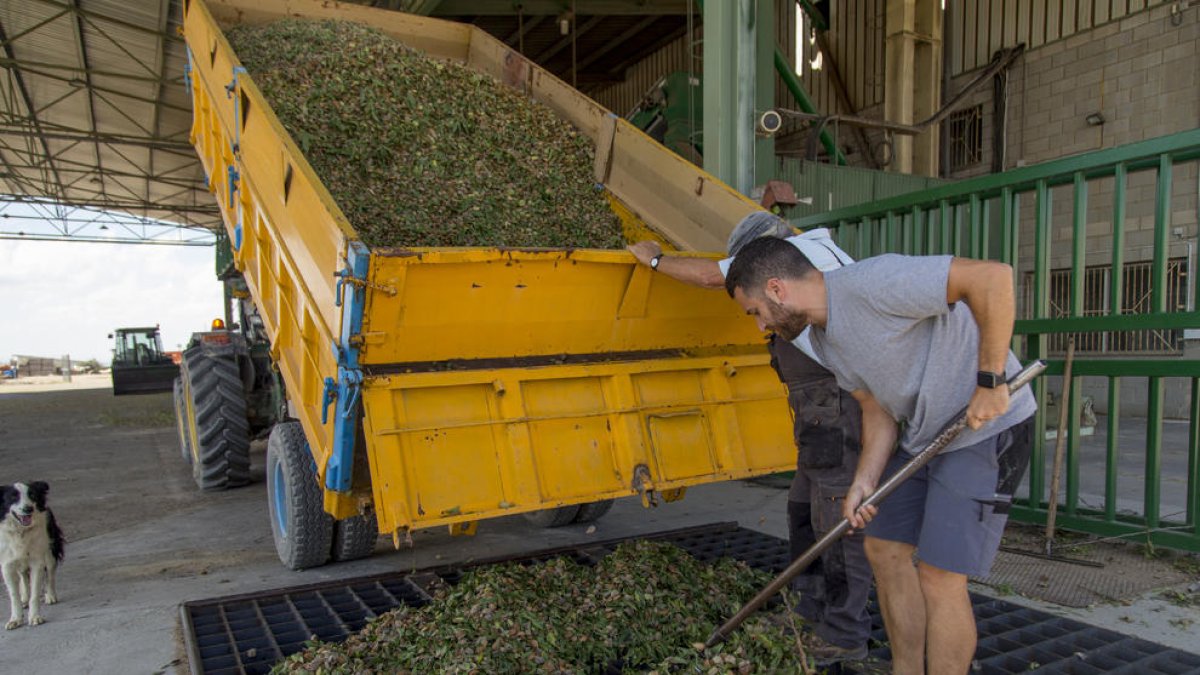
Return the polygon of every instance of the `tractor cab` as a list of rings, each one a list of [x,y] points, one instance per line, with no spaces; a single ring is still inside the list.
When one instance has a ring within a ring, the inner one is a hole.
[[[163,350],[158,326],[122,328],[117,329],[108,336],[114,339],[113,360],[111,369],[114,395],[166,392],[172,390],[173,382],[180,372],[173,358]]]

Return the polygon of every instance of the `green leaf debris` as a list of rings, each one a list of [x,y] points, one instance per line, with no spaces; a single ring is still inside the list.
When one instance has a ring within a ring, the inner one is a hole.
[[[619,221],[594,183],[592,142],[545,106],[487,76],[459,64],[433,59],[370,27],[350,22],[289,19],[263,25],[238,26],[226,32],[233,48],[283,124],[363,241],[370,247],[457,246],[556,247],[620,248],[623,244]]]
[[[387,673],[795,673],[804,672],[795,628],[775,624],[761,612],[732,634],[725,643],[704,651],[705,638],[770,580],[769,576],[728,558],[706,565],[671,543],[640,541],[623,544],[592,568],[561,557],[536,565],[507,564],[480,568],[466,573],[458,584],[438,590],[433,601],[418,609],[403,608],[384,614],[342,643],[317,643],[277,664],[273,673],[378,674]]]

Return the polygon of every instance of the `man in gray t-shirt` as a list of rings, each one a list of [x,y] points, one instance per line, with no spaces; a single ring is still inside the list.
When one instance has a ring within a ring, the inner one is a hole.
[[[1009,399],[1005,380],[1020,368],[1009,348],[1015,311],[1011,268],[1005,264],[949,257],[881,256],[822,273],[793,246],[764,238],[744,247],[728,271],[725,288],[762,327],[790,339],[809,326],[813,348],[842,386],[861,404],[863,425],[861,458],[842,511],[855,529],[865,529],[865,547],[874,572],[897,673],[966,673],[975,650],[976,632],[967,587],[968,575],[986,574],[997,550],[1012,492],[1027,461],[1035,403],[1028,389]],[[965,407],[970,429],[878,506],[859,507],[881,481],[927,444]]]

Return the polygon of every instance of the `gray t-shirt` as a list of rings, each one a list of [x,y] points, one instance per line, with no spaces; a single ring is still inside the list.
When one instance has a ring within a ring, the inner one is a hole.
[[[914,257],[888,254],[824,273],[829,307],[825,328],[811,328],[812,346],[845,390],[867,390],[896,421],[907,423],[899,443],[904,450],[914,455],[934,439],[940,430],[967,406],[975,390],[978,367],[979,329],[966,303],[947,304],[946,295],[951,256]],[[1008,411],[979,430],[965,430],[946,450],[954,450],[981,442],[1036,413],[1036,402],[1027,388],[1012,397]],[[1010,351],[1005,372],[1008,378],[1020,371],[1020,363]]]

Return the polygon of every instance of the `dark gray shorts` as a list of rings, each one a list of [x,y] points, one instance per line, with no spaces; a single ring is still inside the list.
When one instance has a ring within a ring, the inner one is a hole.
[[[865,529],[866,536],[907,543],[916,547],[917,559],[942,570],[973,576],[986,575],[992,566],[1007,519],[1007,508],[1001,507],[1002,513],[995,513],[1000,454],[1010,450],[1019,424],[984,441],[938,456],[903,483],[879,505],[878,513]],[[884,474],[885,478],[893,474],[912,456],[898,451],[890,460]]]

